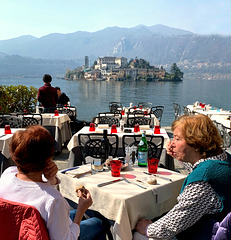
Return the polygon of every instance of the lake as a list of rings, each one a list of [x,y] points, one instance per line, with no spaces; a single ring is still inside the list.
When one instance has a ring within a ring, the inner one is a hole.
[[[59,86],[62,92],[65,92],[71,100],[71,105],[76,106],[77,108],[77,119],[89,121],[99,113],[109,111],[109,102],[115,101],[122,102],[123,106],[128,106],[132,102],[134,106],[141,102],[151,102],[153,106],[162,105],[164,106],[164,111],[161,124],[163,126],[170,126],[174,118],[173,102],[179,103],[182,107],[197,101],[210,104],[213,106],[229,110],[231,110],[230,104],[231,102],[231,80],[189,80],[185,79],[181,82],[141,82],[91,81],[75,81],[53,78],[52,83],[54,87]],[[24,85],[28,87],[31,86],[38,88],[43,85],[42,78],[14,78],[12,79],[0,79],[0,85]]]

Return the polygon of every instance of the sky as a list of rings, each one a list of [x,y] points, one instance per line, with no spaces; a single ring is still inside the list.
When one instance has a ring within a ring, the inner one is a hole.
[[[190,31],[197,34],[212,34],[231,35],[231,0],[117,0],[113,1],[109,0],[0,0],[0,40],[15,38],[24,35],[31,35],[39,38],[52,33],[70,33],[80,31],[95,32],[105,28],[114,26],[130,28],[142,24],[148,26],[152,26],[158,24],[162,24],[167,26]]]

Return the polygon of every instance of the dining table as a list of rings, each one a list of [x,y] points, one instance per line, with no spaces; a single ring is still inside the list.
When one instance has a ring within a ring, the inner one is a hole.
[[[122,150],[122,139],[124,135],[139,135],[143,133],[145,130],[146,135],[159,135],[164,137],[164,141],[163,148],[160,160],[160,164],[164,166],[169,169],[174,170],[174,163],[173,158],[166,153],[166,146],[168,142],[170,139],[165,129],[164,128],[160,128],[160,134],[154,134],[154,129],[149,127],[148,125],[140,125],[140,132],[136,133],[134,133],[134,129],[132,128],[125,128],[123,132],[119,127],[117,127],[117,131],[118,139],[118,148]],[[103,124],[101,125],[99,124],[96,128],[94,132],[89,131],[89,126],[86,126],[81,129],[76,133],[74,134],[67,145],[68,151],[69,149],[68,167],[73,167],[77,165],[81,165],[83,160],[82,153],[80,149],[80,143],[79,145],[78,135],[80,134],[99,133],[103,133],[103,130],[106,129],[108,130],[108,133],[111,133],[111,129]],[[131,131],[130,133],[124,131],[128,130],[127,129]]]
[[[43,119],[43,124],[42,124],[52,135],[55,141],[55,151],[58,152],[62,152],[62,145],[71,139],[72,135],[70,125],[70,121],[71,121],[67,114],[58,114],[57,116],[53,113],[43,113],[45,114],[41,114]]]
[[[169,211],[177,202],[177,197],[180,192],[182,184],[186,177],[186,175],[159,167],[156,176],[156,185],[152,185],[147,182],[149,175],[147,175],[148,172],[147,167],[129,166],[121,171],[120,177],[111,177],[111,171],[106,166],[103,172],[92,172],[90,164],[78,166],[73,169],[68,169],[58,172],[57,177],[61,180],[58,189],[65,198],[75,203],[78,203],[78,198],[76,192],[76,188],[80,185],[84,185],[90,192],[93,202],[89,209],[97,211],[105,217],[113,222],[113,237],[117,240],[132,240],[132,231],[135,227],[138,220],[142,218],[154,219]],[[119,180],[101,187],[99,184],[106,183],[114,180]]]
[[[206,115],[211,118],[211,117],[215,115],[220,116],[231,116],[231,111],[226,110],[215,107],[213,107],[209,105],[205,105],[204,107],[191,105],[187,105],[187,109],[188,107],[192,113],[193,112],[195,114],[202,114]]]
[[[13,161],[12,161],[10,157],[10,153],[9,149],[10,143],[14,133],[19,130],[23,130],[23,128],[11,128],[11,134],[5,134],[5,130],[4,128],[0,128],[0,166],[1,164],[0,169],[1,167],[0,176],[4,170],[8,167],[12,165],[15,165]]]
[[[230,116],[225,116],[213,115],[211,118],[211,120],[215,121],[219,123],[228,128],[231,128],[231,117],[230,119],[231,114]]]

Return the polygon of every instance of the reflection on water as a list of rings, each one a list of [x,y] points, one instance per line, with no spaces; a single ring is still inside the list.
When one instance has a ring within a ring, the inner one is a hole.
[[[128,106],[131,102],[136,105],[140,102],[151,102],[154,106],[161,105],[165,106],[162,121],[162,126],[170,126],[174,118],[172,102],[178,102],[182,107],[197,101],[204,102],[228,110],[230,109],[231,96],[230,91],[230,80],[219,80],[214,81],[202,80],[185,80],[182,82],[171,83],[173,82],[118,82],[96,81],[71,81],[53,78],[52,86],[58,86],[70,97],[72,105],[77,107],[78,119],[89,121],[100,112],[109,111],[109,102],[114,101],[122,102],[123,105]],[[43,85],[42,78],[19,78],[15,79],[0,79],[0,85],[20,85],[33,86],[37,88]]]

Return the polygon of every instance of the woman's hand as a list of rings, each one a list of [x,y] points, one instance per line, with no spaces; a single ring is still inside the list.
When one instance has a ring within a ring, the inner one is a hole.
[[[174,157],[173,154],[173,150],[172,143],[173,142],[169,141],[166,146],[166,148],[167,154],[172,155],[170,156]]]
[[[136,226],[135,229],[140,233],[144,235],[146,235],[146,232],[147,226],[151,224],[152,222],[151,220],[147,219],[142,219],[138,221]]]
[[[91,206],[93,202],[90,194],[88,190],[86,189],[85,193],[83,194],[79,189],[77,193],[77,194],[79,198],[78,206],[76,214],[73,222],[74,222],[79,225],[80,225],[81,220],[86,210]]]
[[[47,164],[45,168],[43,173],[44,173],[45,178],[52,184],[50,185],[55,185],[57,182],[56,173],[57,175],[58,169],[58,168],[55,162],[53,162],[50,158],[47,162]]]
[[[86,188],[85,193],[82,193],[79,189],[77,193],[78,198],[79,196],[78,209],[81,208],[81,210],[85,211],[84,212],[91,206],[93,202],[90,194],[88,190]]]

